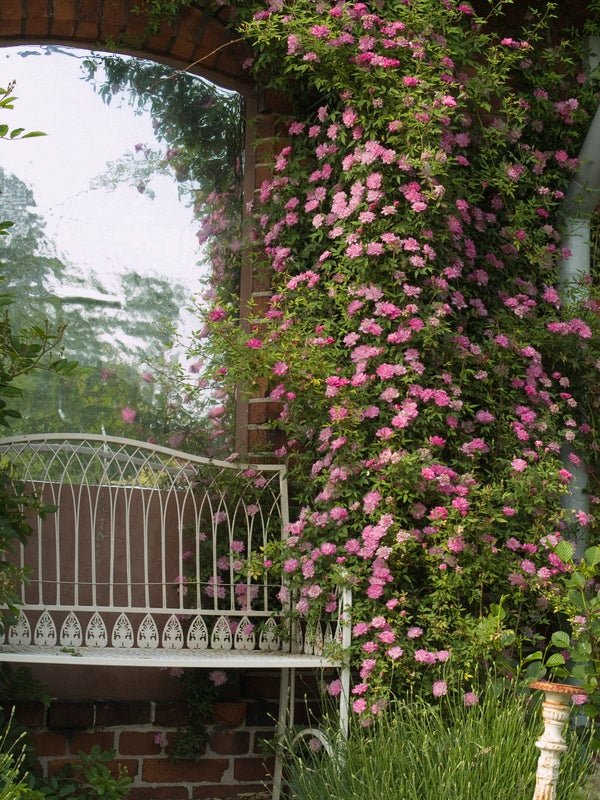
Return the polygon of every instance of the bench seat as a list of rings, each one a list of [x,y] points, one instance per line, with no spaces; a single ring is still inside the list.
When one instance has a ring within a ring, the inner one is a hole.
[[[351,645],[350,590],[328,599],[329,618],[309,623],[289,615],[295,601],[287,587],[272,582],[265,551],[288,536],[288,492],[285,466],[219,461],[125,438],[80,434],[37,434],[0,439],[0,465],[12,471],[23,492],[33,494],[52,511],[42,516],[30,516],[32,534],[15,552],[13,562],[27,573],[19,604],[19,615],[0,630],[0,660],[15,663],[165,668],[275,669],[281,672],[277,737],[282,737],[294,721],[295,669],[320,670],[338,668],[341,674],[340,727],[345,735],[348,727],[349,667],[342,656]],[[278,754],[273,779],[273,800],[279,800],[283,765]]]
[[[199,653],[189,650],[174,651],[158,649],[154,650],[134,648],[106,648],[84,647],[73,649],[55,647],[51,648],[34,645],[19,646],[4,644],[0,646],[0,661],[17,662],[89,665],[167,668],[274,669],[289,669],[293,668],[322,669],[342,666],[341,662],[318,656],[280,652],[244,651],[226,651],[206,650]]]

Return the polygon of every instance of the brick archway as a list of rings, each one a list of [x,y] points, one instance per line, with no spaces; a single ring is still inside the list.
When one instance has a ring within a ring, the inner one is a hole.
[[[100,48],[110,42],[124,42],[122,50],[135,54],[169,62],[182,66],[194,63],[201,64],[203,72],[211,73],[222,82],[238,82],[251,86],[243,65],[250,49],[226,26],[226,11],[215,14],[196,8],[184,8],[171,24],[164,23],[157,35],[147,36],[147,20],[145,16],[135,12],[136,0],[3,0],[0,4],[0,45],[24,43],[55,43],[90,48]]]
[[[22,44],[57,44],[87,49],[109,49],[109,43],[120,43],[115,49],[122,53],[151,59],[200,74],[227,88],[241,92],[245,99],[247,126],[245,149],[244,193],[247,201],[252,201],[257,187],[271,174],[272,147],[263,143],[258,151],[253,137],[272,137],[275,131],[275,113],[282,108],[280,98],[271,95],[258,97],[244,64],[251,54],[250,47],[227,26],[227,8],[215,13],[192,7],[184,8],[172,23],[164,23],[158,33],[147,36],[147,17],[134,11],[138,0],[0,0],[0,48]],[[239,400],[236,412],[236,450],[241,453],[263,451],[268,437],[268,404],[258,398],[249,403]],[[246,316],[249,300],[261,304],[269,293],[263,279],[259,285],[249,266],[242,269],[240,280],[240,302],[242,319]]]

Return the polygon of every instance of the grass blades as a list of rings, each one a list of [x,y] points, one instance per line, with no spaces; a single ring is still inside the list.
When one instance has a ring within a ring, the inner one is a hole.
[[[426,800],[531,800],[534,791],[536,766],[539,752],[534,745],[543,727],[539,705],[509,692],[497,696],[489,689],[476,707],[466,708],[458,701],[448,700],[434,706],[419,700],[396,703],[369,728],[355,727],[347,746],[337,760],[320,753],[305,752],[292,754],[288,778],[289,796],[297,800]],[[563,756],[559,786],[558,800],[586,800],[583,790],[590,768],[586,747],[572,735],[569,751]]]

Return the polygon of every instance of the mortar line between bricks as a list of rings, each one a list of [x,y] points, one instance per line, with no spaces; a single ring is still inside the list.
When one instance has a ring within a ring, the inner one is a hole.
[[[104,12],[105,0],[97,0],[98,4],[98,32],[99,38],[102,34],[104,23]]]
[[[81,0],[75,0],[75,17],[74,15],[75,26],[73,34],[73,39],[76,40],[77,33],[79,26],[81,11]]]
[[[131,787],[142,788],[144,787],[142,780],[143,761],[144,756],[139,756],[137,759],[137,768],[136,775],[132,782]],[[124,757],[118,750],[118,758]]]
[[[167,46],[167,54],[171,53],[178,39],[181,25],[181,13],[176,16],[176,17],[171,24],[171,36],[169,42]]]
[[[27,18],[28,17],[27,8],[27,0],[21,0],[21,35],[23,36],[25,35]]]

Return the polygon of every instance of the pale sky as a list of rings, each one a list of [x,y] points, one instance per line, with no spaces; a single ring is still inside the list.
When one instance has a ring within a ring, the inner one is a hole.
[[[175,180],[160,175],[151,182],[157,197],[153,200],[124,184],[114,191],[90,188],[91,181],[104,172],[108,162],[116,160],[137,143],[157,145],[149,115],[136,116],[131,108],[116,96],[108,107],[82,77],[81,64],[89,51],[45,47],[2,48],[0,52],[0,86],[16,79],[14,111],[2,112],[2,121],[12,128],[23,127],[27,130],[43,130],[48,136],[19,141],[1,142],[0,165],[32,187],[39,212],[47,222],[46,233],[55,244],[61,257],[83,268],[93,269],[111,286],[111,275],[123,267],[168,276],[196,291],[201,271],[196,264],[201,256],[195,235],[198,224],[193,220],[191,210],[179,201]]]

